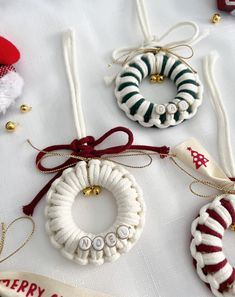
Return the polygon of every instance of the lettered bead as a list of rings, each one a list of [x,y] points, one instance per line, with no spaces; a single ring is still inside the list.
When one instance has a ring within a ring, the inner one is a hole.
[[[116,233],[108,233],[105,238],[105,242],[108,247],[113,247],[115,246],[117,242],[117,238],[115,234]]]
[[[119,226],[117,230],[117,234],[120,239],[127,239],[129,237],[130,233],[129,228],[127,226],[121,225],[123,226]]]
[[[177,109],[176,105],[171,103],[170,104],[169,103],[167,107],[167,111],[169,114],[173,114],[176,113]]]
[[[178,103],[178,107],[180,111],[185,111],[189,108],[189,104],[184,100],[183,100]]]
[[[98,236],[94,238],[92,242],[92,246],[95,250],[100,251],[104,248],[104,239],[100,236]]]
[[[166,111],[165,106],[161,104],[160,104],[156,106],[156,113],[160,115],[164,114]]]
[[[91,239],[87,236],[83,236],[85,237],[80,238],[78,245],[81,250],[86,251],[90,249],[92,244],[92,243]]]

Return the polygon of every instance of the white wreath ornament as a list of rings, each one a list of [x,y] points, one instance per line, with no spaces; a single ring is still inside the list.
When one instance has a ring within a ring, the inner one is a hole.
[[[198,108],[202,103],[203,87],[202,83],[200,82],[198,74],[192,71],[192,69],[175,56],[169,53],[161,52],[156,54],[152,53],[147,53],[141,54],[135,57],[129,62],[125,64],[116,79],[115,95],[119,106],[132,121],[137,121],[142,125],[146,127],[150,127],[154,126],[158,128],[165,128],[177,125],[184,121],[193,117],[196,113]],[[140,92],[140,85],[142,80],[152,74],[156,74],[156,73],[167,77],[173,81],[177,88],[177,94],[168,104],[158,104],[145,99],[143,95]]]
[[[81,265],[86,265],[90,263],[100,265],[106,262],[112,262],[118,259],[120,255],[127,252],[132,248],[139,238],[142,232],[145,221],[145,205],[140,187],[137,184],[134,177],[124,168],[109,161],[93,159],[87,163],[84,161],[79,162],[75,167],[64,170],[63,175],[54,181],[47,195],[47,204],[45,212],[47,221],[46,224],[46,230],[54,247],[58,249],[67,258]],[[106,189],[112,193],[116,200],[118,211],[118,215],[113,225],[103,232],[99,234],[86,233],[77,226],[73,219],[71,211],[73,206],[74,201],[79,192],[91,185],[98,185]]]

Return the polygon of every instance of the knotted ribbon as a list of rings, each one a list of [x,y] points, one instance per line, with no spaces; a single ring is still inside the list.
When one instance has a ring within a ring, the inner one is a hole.
[[[135,57],[140,54],[149,52],[156,54],[160,52],[164,52],[176,57],[194,72],[196,72],[185,60],[189,59],[193,56],[194,52],[192,46],[199,42],[205,38],[209,35],[209,30],[204,30],[201,34],[197,24],[191,21],[181,22],[178,23],[169,28],[161,37],[157,37],[148,31],[147,26],[145,18],[143,18],[142,14],[145,10],[145,7],[138,6],[138,10],[140,21],[141,26],[145,37],[144,41],[141,45],[133,47],[127,47],[119,48],[115,49],[112,53],[112,63],[108,65],[110,66],[113,64],[121,64],[123,65],[127,63]],[[171,42],[167,42],[166,39],[175,32],[179,29],[184,29],[187,27],[193,29],[193,31],[189,37],[183,38],[179,40],[175,40]],[[112,83],[115,79],[117,75],[115,74],[110,76],[106,76],[104,79],[107,85],[108,84]],[[184,50],[190,50],[189,55],[185,55],[178,52]],[[145,5],[140,0],[136,2],[141,2],[141,5]]]
[[[73,140],[70,144],[53,145],[46,148],[39,152],[36,158],[36,165],[39,170],[44,173],[56,173],[56,175],[46,184],[29,204],[23,207],[24,214],[29,215],[33,215],[34,210],[37,205],[49,189],[54,181],[62,175],[63,170],[70,167],[74,167],[79,161],[84,160],[88,161],[90,159],[96,158],[100,158],[105,155],[117,155],[122,153],[126,151],[134,151],[138,150],[154,152],[160,154],[160,157],[163,158],[167,156],[169,152],[169,147],[165,146],[157,147],[158,146],[137,145],[133,145],[134,138],[132,132],[128,128],[122,127],[117,127],[108,131],[100,137],[101,138],[96,139],[92,136],[87,136],[78,140],[78,139]],[[42,163],[43,159],[50,155],[52,153],[59,150],[66,150],[70,151],[69,157],[66,161],[61,164],[51,168],[45,167]],[[118,132],[122,132],[128,136],[128,140],[125,144],[109,147],[102,149],[97,149],[96,147],[105,141],[108,137]]]
[[[166,47],[162,46],[161,45],[160,47],[158,43],[153,43],[151,46],[151,44],[146,47],[129,48],[119,49],[113,52],[113,57],[112,55],[113,63],[117,64],[121,64],[124,65],[129,62],[135,57],[138,55],[145,53],[150,53],[157,54],[161,52],[174,56],[180,60],[183,63],[189,67],[192,71],[196,73],[196,71],[184,60],[187,60],[193,57],[194,53],[193,49],[190,45],[186,44],[180,44],[173,46]],[[176,51],[182,49],[187,49],[190,51],[189,55],[185,55],[177,53]]]

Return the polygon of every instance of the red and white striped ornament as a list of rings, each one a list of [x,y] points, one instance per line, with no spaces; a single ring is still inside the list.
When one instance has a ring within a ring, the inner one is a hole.
[[[0,113],[5,113],[8,108],[14,103],[17,98],[21,95],[24,82],[22,77],[18,74],[12,64],[16,63],[20,58],[20,53],[16,47],[12,43],[6,39],[0,36]]]
[[[217,3],[218,9],[223,11],[228,12],[234,15],[235,15],[235,0],[217,0]]]
[[[191,247],[191,251],[199,277],[208,285],[213,293],[217,297],[235,297],[235,269],[229,262],[223,250],[223,239],[225,231],[233,224],[235,223],[235,195],[223,195],[218,197],[208,204],[201,208],[199,216],[193,221],[191,230],[192,236]]]

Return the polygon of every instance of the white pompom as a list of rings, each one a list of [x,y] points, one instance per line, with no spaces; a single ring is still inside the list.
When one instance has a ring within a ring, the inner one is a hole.
[[[9,107],[14,103],[17,98],[21,95],[24,83],[23,79],[19,74],[14,71],[11,71],[7,73],[7,74],[0,78],[0,113],[4,114]]]

